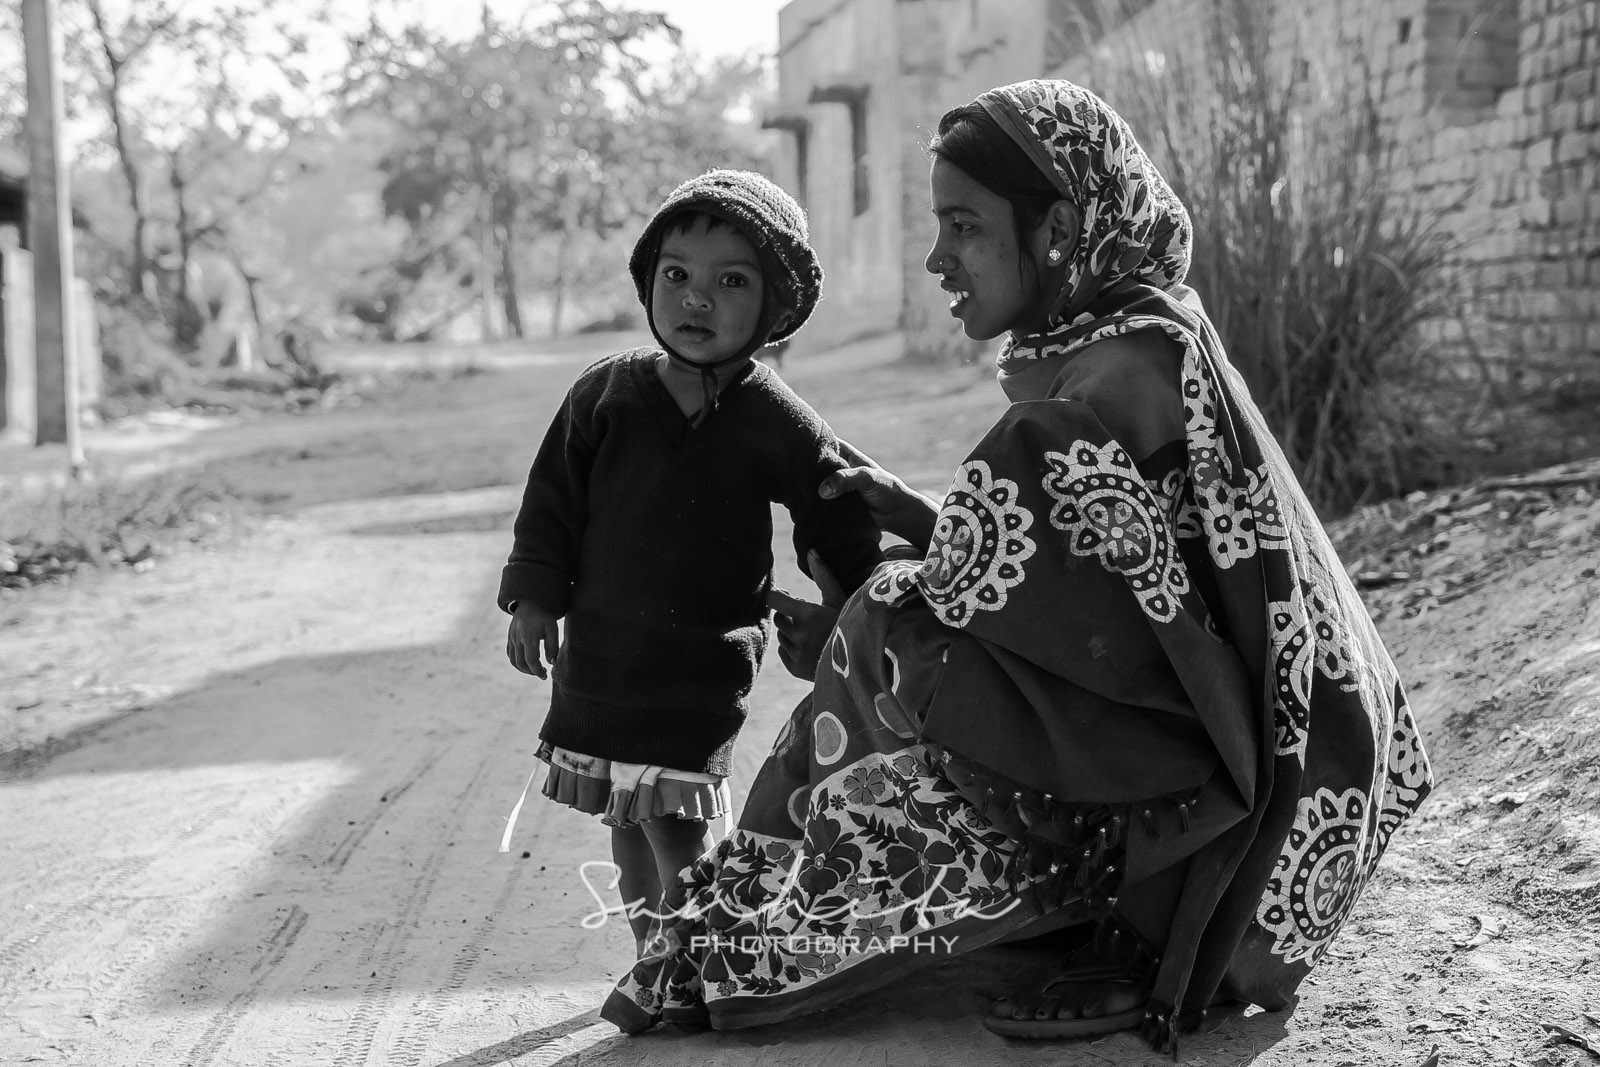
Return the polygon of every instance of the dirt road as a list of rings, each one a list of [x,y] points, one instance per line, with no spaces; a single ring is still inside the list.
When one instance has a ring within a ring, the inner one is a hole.
[[[491,600],[523,471],[552,408],[577,370],[612,338],[576,350],[478,352],[489,373],[435,376],[377,405],[316,415],[101,431],[90,443],[123,464],[207,466],[264,504],[266,512],[146,573],[101,572],[0,605],[0,743],[13,754],[0,786],[0,1064],[486,1067],[491,1064],[1048,1064],[1161,1063],[1128,1035],[1060,1047],[1001,1041],[977,1025],[987,998],[1041,959],[1006,948],[941,965],[873,1003],[762,1031],[621,1037],[592,1013],[632,950],[625,921],[600,921],[604,874],[580,866],[607,858],[604,834],[590,818],[530,800],[509,854],[495,851],[505,818],[530,768],[544,687],[504,664],[503,620]],[[1184,1064],[1417,1065],[1439,1044],[1446,1063],[1572,1065],[1585,1055],[1571,1046],[1543,1048],[1539,1018],[1583,1027],[1582,1010],[1596,1011],[1600,950],[1581,889],[1593,843],[1574,848],[1578,905],[1532,913],[1507,905],[1496,881],[1467,879],[1459,858],[1475,849],[1468,793],[1446,786],[1420,825],[1402,834],[1346,936],[1304,989],[1294,1014],[1222,1013],[1182,1047]],[[889,347],[864,345],[788,369],[840,431],[933,491],[1002,402],[982,370],[949,369],[917,379],[885,364]],[[1571,621],[1587,644],[1566,638],[1547,711],[1577,716],[1597,695],[1581,687],[1600,656],[1600,610],[1580,583],[1569,590]],[[736,800],[802,689],[773,662],[762,675],[736,763]],[[1443,648],[1419,642],[1407,652],[1427,682],[1418,700],[1434,748],[1471,680]],[[1503,936],[1463,950],[1478,916],[1504,926]],[[787,560],[780,581],[807,588]]]

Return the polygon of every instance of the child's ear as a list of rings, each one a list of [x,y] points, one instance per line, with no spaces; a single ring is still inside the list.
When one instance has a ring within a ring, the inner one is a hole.
[[[768,337],[787,329],[792,321],[793,315],[787,311],[778,316],[769,330]]]

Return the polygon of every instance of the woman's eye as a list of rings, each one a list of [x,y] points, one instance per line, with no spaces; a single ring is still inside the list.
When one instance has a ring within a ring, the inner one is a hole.
[[[972,224],[960,221],[952,221],[951,226],[952,230],[959,236],[968,236],[975,228]]]

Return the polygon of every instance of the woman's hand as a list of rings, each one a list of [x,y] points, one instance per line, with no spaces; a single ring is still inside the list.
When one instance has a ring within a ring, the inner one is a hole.
[[[780,660],[793,676],[813,682],[822,652],[833,630],[845,598],[844,591],[816,552],[812,550],[807,557],[809,569],[822,594],[823,604],[816,604],[802,600],[781,589],[775,588],[768,593],[767,606],[774,611],[774,621],[777,629]]]
[[[825,477],[819,485],[819,495],[826,499],[834,499],[847,491],[860,495],[878,529],[903,539],[919,550],[927,550],[940,508],[939,503],[910,488],[907,484],[842,438],[839,442],[841,455],[853,465]]]
[[[553,666],[559,647],[558,615],[530,601],[517,601],[508,630],[507,647],[508,659],[517,670],[543,679],[547,677],[546,661]],[[544,659],[539,656],[542,648]]]

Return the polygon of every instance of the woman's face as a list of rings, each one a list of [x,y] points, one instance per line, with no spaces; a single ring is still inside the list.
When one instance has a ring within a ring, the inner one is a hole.
[[[950,313],[961,321],[966,336],[987,341],[1009,330],[1027,334],[1043,328],[1055,295],[1038,290],[1040,250],[1019,245],[1011,204],[944,159],[935,156],[931,172],[931,200],[938,227],[936,239],[925,261],[925,269],[941,278],[941,287],[951,294]],[[1024,257],[1037,269],[1025,271]],[[1041,239],[1028,241],[1029,245],[1043,243]]]

